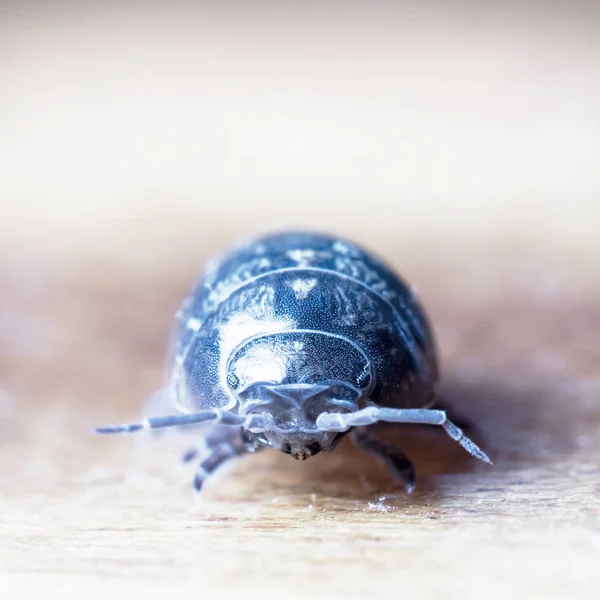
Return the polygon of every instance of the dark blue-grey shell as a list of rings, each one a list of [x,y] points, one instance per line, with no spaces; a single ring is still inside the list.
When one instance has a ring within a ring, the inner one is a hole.
[[[489,463],[489,457],[449,419],[443,407],[433,408],[438,371],[432,334],[425,316],[411,290],[390,268],[351,242],[320,234],[292,232],[251,239],[210,264],[189,294],[176,317],[170,344],[167,385],[158,396],[172,400],[177,410],[136,423],[99,427],[96,433],[109,434],[206,424],[210,424],[203,441],[207,454],[195,470],[194,490],[201,490],[205,480],[225,462],[237,456],[271,446],[299,460],[333,450],[347,433],[357,446],[380,457],[396,480],[403,481],[409,493],[416,483],[414,465],[399,447],[384,444],[368,431],[369,426],[379,422],[443,426],[447,434],[473,456]],[[201,451],[193,447],[184,457],[185,463],[196,458]]]
[[[438,373],[433,337],[423,310],[407,285],[383,263],[352,243],[322,234],[293,232],[265,236],[248,241],[210,264],[191,291],[178,314],[172,334],[169,368],[169,386],[179,407],[186,412],[207,409],[240,410],[240,404],[259,396],[264,404],[273,386],[293,390],[290,402],[306,387],[338,385],[336,397],[342,403],[346,389],[348,402],[373,403],[380,406],[414,408],[426,406],[431,400]]]

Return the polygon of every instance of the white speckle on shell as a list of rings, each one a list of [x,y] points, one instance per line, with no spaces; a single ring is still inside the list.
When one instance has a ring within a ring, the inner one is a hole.
[[[342,254],[346,254],[350,253],[350,249],[348,245],[340,241],[336,241],[333,245],[333,250]]]
[[[296,279],[291,282],[290,286],[294,292],[298,300],[303,300],[307,297],[310,292],[317,284],[317,280],[313,278],[309,279]]]
[[[194,331],[198,331],[201,327],[201,323],[200,319],[196,318],[190,318],[187,323],[187,328]]]
[[[294,351],[297,353],[302,352],[304,348],[304,343],[299,341],[295,341],[293,345]]]
[[[308,266],[312,260],[314,260],[316,255],[314,250],[291,250],[287,252],[287,256],[292,260],[298,264],[298,266]]]

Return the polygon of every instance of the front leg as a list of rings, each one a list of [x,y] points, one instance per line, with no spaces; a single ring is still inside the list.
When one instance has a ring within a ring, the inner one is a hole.
[[[404,452],[395,446],[383,443],[376,439],[367,427],[356,427],[350,432],[350,436],[354,444],[359,448],[376,456],[388,469],[394,480],[403,482],[408,495],[414,490],[416,481],[416,472],[413,464]]]
[[[194,478],[193,483],[194,490],[199,493],[204,485],[205,481],[227,462],[236,457],[246,453],[245,447],[224,443],[214,448],[207,458],[203,460],[197,468]]]
[[[193,487],[196,492],[200,492],[206,480],[218,470],[222,466],[234,458],[239,457],[245,454],[258,451],[264,447],[256,443],[253,436],[249,436],[242,428],[237,433],[235,437],[231,436],[215,435],[207,438],[205,444],[208,451],[208,456],[198,465],[193,482]],[[189,462],[197,457],[198,451],[193,450],[184,455],[184,460]]]
[[[225,443],[236,444],[240,439],[244,440],[246,435],[243,428],[235,428],[217,425],[213,425],[206,430],[199,436],[199,440],[197,444],[187,450],[184,454],[181,459],[184,464],[190,463],[201,457],[211,453],[215,447]]]

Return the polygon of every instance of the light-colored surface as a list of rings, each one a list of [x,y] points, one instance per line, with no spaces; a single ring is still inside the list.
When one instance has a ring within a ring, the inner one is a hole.
[[[600,54],[597,13],[571,4],[571,9],[434,10],[405,17],[363,12],[305,18],[225,17],[214,12],[122,14],[38,9],[36,21],[7,10],[0,63],[3,85],[0,115],[0,212],[0,590],[61,591],[64,596],[124,594],[310,598],[480,597],[597,598],[600,590],[595,574],[600,558],[600,278],[599,158]],[[172,314],[203,261],[239,235],[288,224],[312,225],[350,235],[383,255],[417,286],[439,336],[446,396],[477,423],[495,466],[475,465],[442,433],[402,431],[402,445],[415,461],[419,475],[417,491],[409,499],[391,487],[384,469],[347,445],[301,464],[273,451],[243,459],[207,487],[203,503],[194,503],[189,490],[191,472],[177,463],[189,439],[95,438],[87,433],[94,425],[137,417],[145,397],[160,383],[164,346]]]

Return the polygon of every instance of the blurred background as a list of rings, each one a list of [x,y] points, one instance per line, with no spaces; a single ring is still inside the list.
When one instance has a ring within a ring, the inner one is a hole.
[[[490,597],[507,598],[515,584],[527,598],[598,597],[600,399],[600,2],[590,0],[269,2],[0,0],[0,523],[0,589],[13,573],[27,586],[68,580],[78,598],[80,580],[147,583],[195,579],[194,592],[282,594],[291,599],[338,591],[345,597],[461,597],[484,588]],[[475,423],[495,466],[472,465],[461,448],[443,434],[402,434],[402,444],[420,474],[415,495],[390,495],[390,477],[368,456],[337,451],[302,464],[276,452],[249,457],[208,491],[208,504],[190,506],[190,474],[174,467],[182,451],[150,449],[133,436],[109,439],[89,436],[90,427],[139,418],[145,398],[161,384],[166,340],[172,316],[205,261],[241,236],[286,227],[311,227],[351,237],[384,257],[415,286],[432,320],[439,344],[446,398]]]
[[[126,261],[172,261],[208,241],[216,248],[257,229],[302,226],[332,229],[384,249],[391,243],[429,254],[446,254],[455,244],[545,247],[560,252],[585,250],[599,230],[600,150],[600,4],[594,1],[458,2],[134,2],[4,1],[0,10],[0,235],[5,253],[79,259],[87,251]]]

